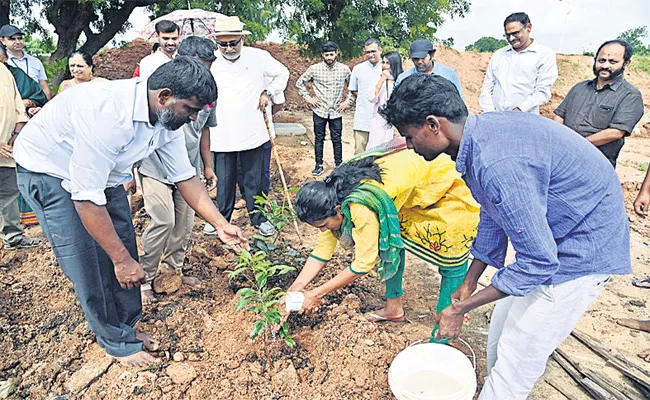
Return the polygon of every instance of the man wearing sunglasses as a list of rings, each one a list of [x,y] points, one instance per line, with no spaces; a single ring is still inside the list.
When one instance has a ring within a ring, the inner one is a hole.
[[[213,154],[213,166],[217,176],[217,203],[221,212],[227,220],[231,218],[235,205],[238,170],[238,158],[243,171],[244,197],[252,225],[259,228],[260,234],[267,236],[274,234],[274,227],[259,213],[253,213],[255,205],[254,196],[261,195],[265,188],[265,146],[269,150],[269,137],[263,112],[271,122],[271,99],[276,104],[284,103],[284,94],[289,78],[289,70],[266,51],[244,45],[245,35],[251,33],[242,29],[243,25],[237,16],[218,19],[215,23],[214,36],[218,51],[216,59],[211,69],[219,91],[219,100],[216,106],[218,125],[210,130],[210,149]],[[205,225],[204,233],[213,234],[214,230],[210,225]]]
[[[365,151],[368,141],[371,122],[373,114],[374,104],[368,98],[367,93],[374,92],[375,86],[381,75],[382,71],[382,49],[379,40],[375,38],[370,38],[365,42],[364,49],[365,61],[354,66],[352,70],[348,90],[352,92],[356,97],[356,104],[353,129],[354,129],[355,150],[355,154],[359,154]],[[347,103],[342,103],[340,111],[347,109]]]
[[[551,89],[558,76],[558,72],[555,53],[548,47],[542,45],[530,37],[532,26],[528,14],[521,12],[509,15],[504,22],[504,36],[509,43],[506,47],[500,49],[494,53],[487,69],[479,101],[483,112],[496,111],[520,111],[538,114],[540,105],[547,103],[551,97]]]

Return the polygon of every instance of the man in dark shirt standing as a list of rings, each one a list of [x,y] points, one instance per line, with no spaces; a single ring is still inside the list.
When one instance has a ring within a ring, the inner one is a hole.
[[[617,158],[624,143],[624,137],[629,135],[644,113],[643,102],[640,91],[624,79],[625,68],[630,64],[633,50],[630,44],[622,40],[610,40],[601,45],[595,58],[593,69],[596,78],[578,83],[570,91],[555,112],[554,119],[577,132],[598,148],[615,168]]]

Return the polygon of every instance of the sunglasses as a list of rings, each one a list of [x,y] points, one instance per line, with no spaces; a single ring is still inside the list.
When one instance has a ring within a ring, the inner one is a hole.
[[[224,42],[217,40],[216,41],[217,46],[221,47],[222,48],[226,48],[230,47],[233,48],[237,46],[242,41],[243,37],[239,37],[239,39],[226,42]]]
[[[525,27],[521,29],[510,33],[504,33],[503,37],[507,39],[508,39],[512,36],[519,37],[520,35],[526,28]]]

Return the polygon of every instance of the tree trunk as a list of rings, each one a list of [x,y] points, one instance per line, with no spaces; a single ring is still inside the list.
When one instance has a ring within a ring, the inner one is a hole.
[[[50,58],[50,62],[59,60],[64,58],[74,51],[78,40],[85,27],[98,18],[93,11],[93,7],[92,2],[84,2],[59,0],[55,0],[54,4],[46,10],[46,15],[47,19],[55,28],[55,32],[58,36],[57,48]]]
[[[10,23],[10,4],[11,4],[10,0],[0,0],[0,27]]]

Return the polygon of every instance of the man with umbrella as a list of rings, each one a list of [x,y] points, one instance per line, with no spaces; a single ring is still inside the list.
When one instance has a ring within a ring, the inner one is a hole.
[[[147,56],[142,59],[139,65],[139,76],[146,78],[152,74],[158,67],[171,60],[177,50],[180,40],[180,27],[175,23],[168,20],[161,20],[155,24],[155,28],[157,35],[158,42],[160,46],[158,50]]]

